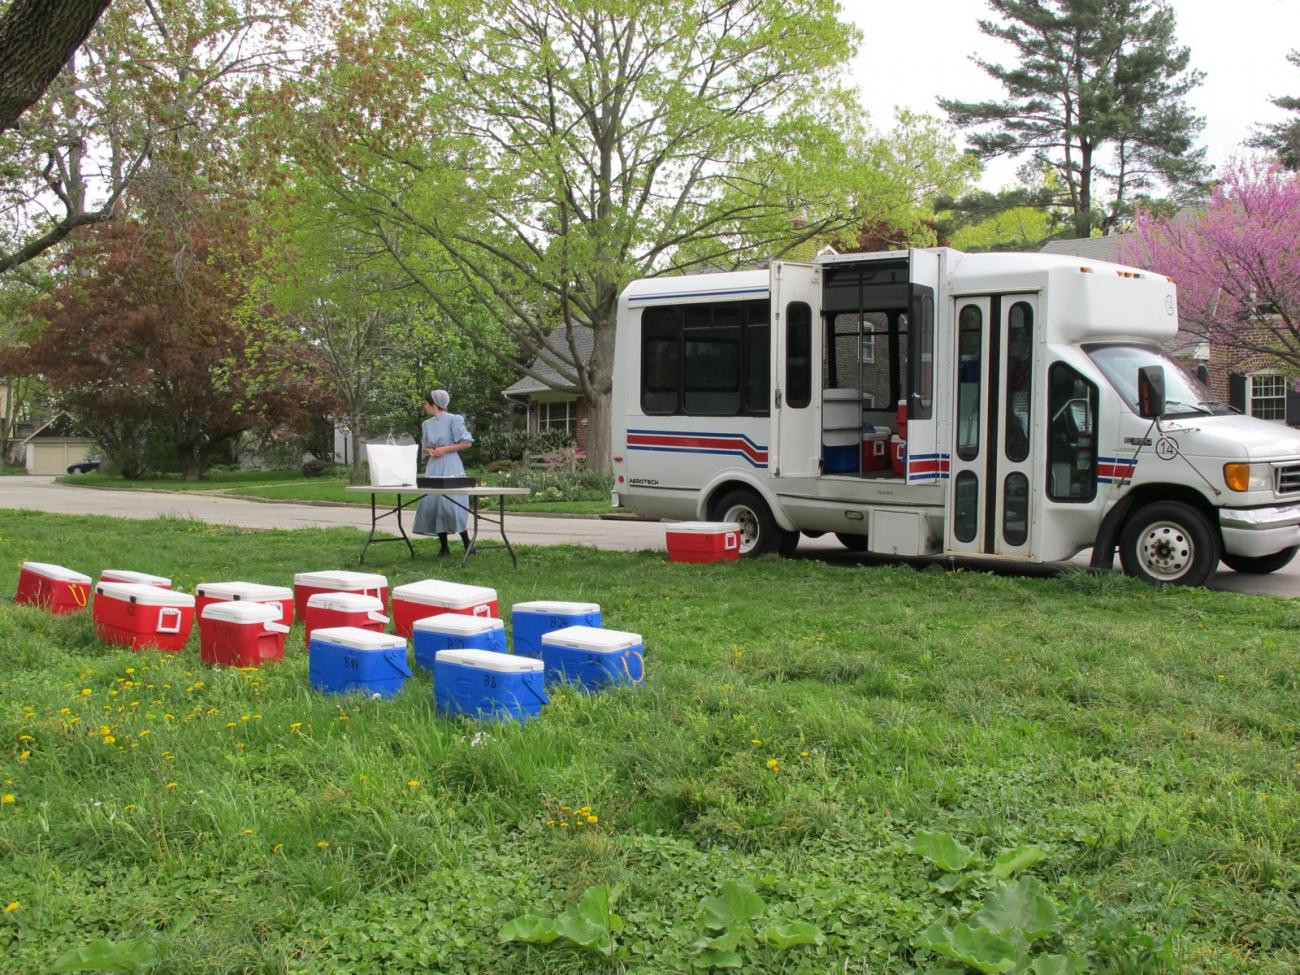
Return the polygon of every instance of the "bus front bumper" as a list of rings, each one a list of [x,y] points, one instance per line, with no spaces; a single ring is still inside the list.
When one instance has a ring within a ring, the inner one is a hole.
[[[1300,505],[1290,505],[1281,507],[1242,509],[1221,508],[1219,517],[1225,551],[1231,554],[1252,557],[1267,555],[1300,544]]]

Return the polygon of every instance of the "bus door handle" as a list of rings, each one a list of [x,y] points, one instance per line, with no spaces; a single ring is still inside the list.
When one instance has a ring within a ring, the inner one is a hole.
[[[775,389],[775,408],[780,409],[782,405],[782,394],[780,388]]]

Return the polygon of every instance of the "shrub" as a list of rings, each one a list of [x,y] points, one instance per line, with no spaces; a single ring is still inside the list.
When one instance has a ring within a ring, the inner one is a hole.
[[[612,476],[585,470],[574,473],[561,470],[543,471],[517,467],[505,474],[500,483],[504,486],[527,487],[532,492],[527,501],[608,501],[613,485]]]
[[[320,477],[331,471],[334,465],[327,461],[317,457],[311,457],[302,464],[301,469],[302,475],[306,477]]]
[[[475,462],[484,466],[502,460],[521,461],[526,453],[543,453],[554,452],[571,443],[572,439],[564,431],[553,430],[534,433],[517,429],[490,430],[475,439]]]

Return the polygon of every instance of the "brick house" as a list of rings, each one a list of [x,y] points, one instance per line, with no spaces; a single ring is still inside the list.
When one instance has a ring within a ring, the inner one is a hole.
[[[1180,332],[1167,347],[1167,351],[1207,385],[1216,399],[1247,415],[1291,425],[1300,425],[1300,393],[1296,389],[1299,377],[1269,356],[1213,344],[1180,325]],[[1101,261],[1118,261],[1117,253],[1121,244],[1132,235],[1115,234],[1104,237],[1051,241],[1042,248],[1043,253],[1066,254]]]
[[[528,432],[563,430],[574,440],[579,450],[585,451],[587,444],[588,411],[584,396],[571,390],[571,385],[549,364],[537,357],[532,364],[532,369],[540,378],[526,376],[501,392],[508,399],[526,407]],[[574,325],[573,338],[579,355],[584,362],[591,354],[594,344],[593,332],[588,326]],[[545,340],[558,359],[569,362],[571,354],[565,328],[560,328]]]

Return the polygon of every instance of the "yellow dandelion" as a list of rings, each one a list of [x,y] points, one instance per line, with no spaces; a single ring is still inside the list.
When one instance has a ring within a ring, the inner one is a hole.
[[[31,750],[24,750],[19,753],[18,760],[21,761],[25,761],[29,758],[31,754]]]
[[[341,714],[337,717],[339,721],[345,721],[349,720],[349,716],[346,714]]]
[[[597,816],[593,814],[589,814],[585,820],[590,824],[597,824],[599,820]]]
[[[71,709],[67,707],[62,707],[64,708],[60,708],[58,713],[62,715],[66,715],[71,713]]]
[[[110,734],[103,736],[102,740],[105,745],[112,745],[116,743],[116,737]]]
[[[250,828],[246,828],[242,830],[243,835],[252,835],[254,831]]]
[[[170,760],[174,759],[174,754],[169,751],[164,751],[161,756],[165,760]]]
[[[323,850],[329,847],[331,843],[322,840],[317,842],[316,847],[319,849]]]
[[[273,853],[280,853],[283,849],[283,843],[276,843],[272,846],[271,851]]]
[[[20,905],[20,901],[14,901],[7,904],[4,909],[6,913],[11,913],[19,909]]]
[[[805,759],[809,757],[810,753],[807,751],[800,751],[800,757]]]
[[[87,697],[89,696],[94,692],[89,688],[83,688],[80,692],[81,697]]]
[[[302,727],[303,722],[294,722],[290,723],[289,728],[291,731],[296,732]]]
[[[546,826],[550,827],[554,827],[556,824],[556,820],[552,819],[548,819],[546,822]]]
[[[778,771],[779,765],[778,759],[774,758],[769,758],[766,763],[768,769],[774,772]]]
[[[759,738],[752,738],[751,741],[751,745],[756,746],[760,746],[763,744],[763,740]]]
[[[135,804],[131,803],[127,803],[123,808],[123,812],[129,812],[133,811],[137,808]]]
[[[574,826],[580,828],[585,826],[585,822],[582,820],[575,820]]]
[[[125,674],[131,675],[135,673],[135,668],[129,667],[125,669]]]
[[[232,729],[238,726],[235,722],[226,722],[226,729]]]
[[[174,790],[178,787],[178,783],[174,781],[166,783],[166,788],[170,790]]]
[[[101,725],[99,729],[99,735],[107,735],[111,733],[111,728],[107,725]]]
[[[421,785],[420,780],[416,779],[411,779],[406,783],[410,789],[415,789]]]
[[[35,740],[33,736],[25,734],[23,734],[18,737],[18,741],[23,742],[29,742]]]
[[[566,821],[564,821],[560,823],[560,827],[563,829],[568,829],[570,824]]]
[[[15,801],[15,795],[11,793],[5,793],[0,798],[0,804],[13,804]]]
[[[151,730],[149,728],[145,728],[138,731],[138,737],[146,737],[151,734]]]

